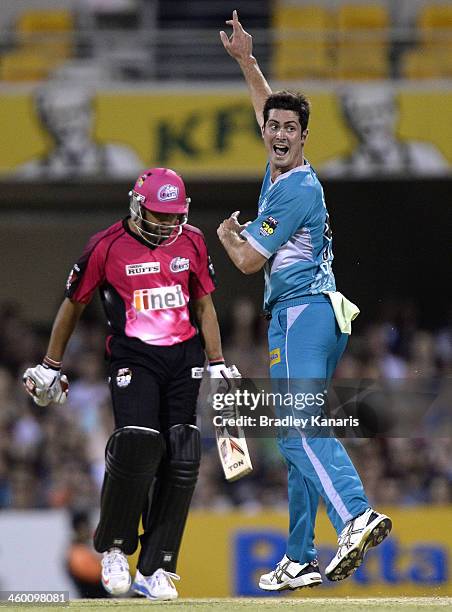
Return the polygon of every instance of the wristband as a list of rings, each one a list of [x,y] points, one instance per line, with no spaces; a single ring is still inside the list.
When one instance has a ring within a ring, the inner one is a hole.
[[[61,370],[62,363],[63,362],[54,360],[46,355],[43,360],[42,363],[43,367],[57,371]]]
[[[217,358],[219,359],[210,360],[209,363],[209,367],[214,366],[221,365],[225,365],[225,362],[223,358]]]

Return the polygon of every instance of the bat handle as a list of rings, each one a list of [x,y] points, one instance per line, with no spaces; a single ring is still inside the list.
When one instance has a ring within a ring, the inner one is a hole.
[[[223,370],[220,372],[222,376],[226,382],[227,384],[227,391],[229,392],[231,390],[232,386],[230,380],[225,374]]]

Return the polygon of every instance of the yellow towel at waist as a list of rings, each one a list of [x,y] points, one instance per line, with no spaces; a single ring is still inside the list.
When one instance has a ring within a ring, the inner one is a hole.
[[[342,333],[351,334],[351,322],[358,316],[360,312],[359,308],[339,292],[328,291],[324,293],[330,298],[338,325]]]

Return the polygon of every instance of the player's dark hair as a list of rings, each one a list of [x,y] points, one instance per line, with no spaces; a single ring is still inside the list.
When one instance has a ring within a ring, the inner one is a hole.
[[[263,111],[264,121],[264,127],[268,119],[270,109],[276,109],[291,110],[297,113],[299,117],[299,121],[302,131],[306,130],[308,125],[310,113],[310,103],[306,96],[301,93],[284,90],[271,94],[266,100]]]

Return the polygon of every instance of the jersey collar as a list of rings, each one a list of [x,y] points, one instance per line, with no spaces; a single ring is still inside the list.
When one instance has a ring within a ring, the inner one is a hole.
[[[130,229],[128,221],[130,219],[130,215],[129,215],[122,220],[124,230],[132,237],[143,245],[150,249],[150,250],[154,250],[158,246],[156,245],[152,245],[145,240],[138,234],[137,234]]]
[[[310,171],[311,167],[308,161],[304,164],[296,167],[282,174],[280,174],[273,182],[270,177],[270,187],[272,187],[278,183],[279,181],[287,178],[291,175],[297,172],[306,172]]]

